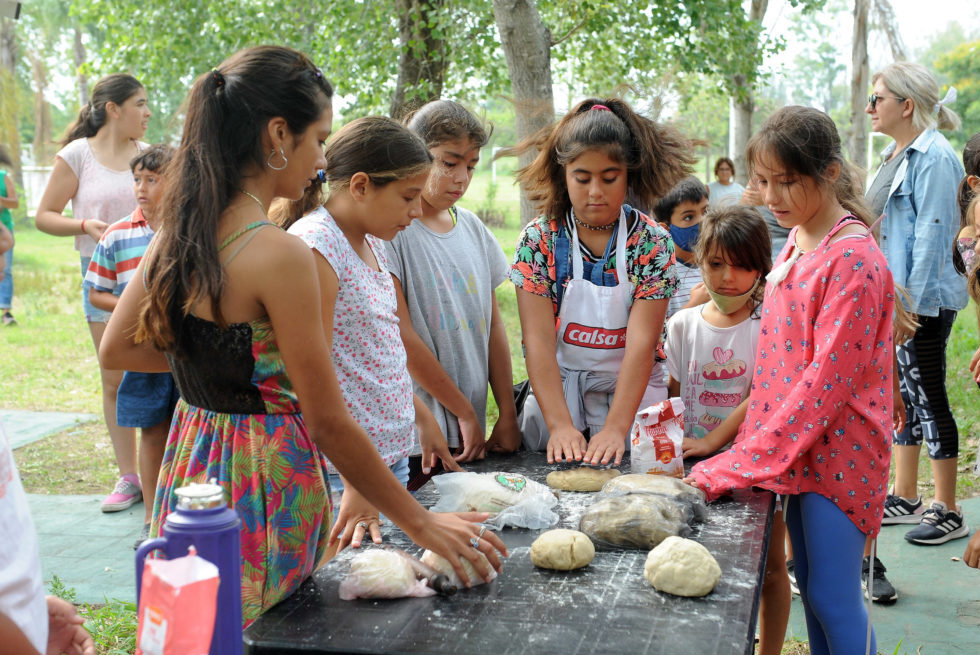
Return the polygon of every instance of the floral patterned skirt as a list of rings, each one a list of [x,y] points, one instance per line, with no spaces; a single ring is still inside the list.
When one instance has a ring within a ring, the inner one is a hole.
[[[327,461],[309,437],[300,414],[226,414],[194,407],[181,400],[177,406],[166,447],[155,497],[151,536],[157,536],[168,514],[177,508],[174,490],[193,482],[205,482],[213,478],[225,489],[226,497],[241,519],[242,597],[243,626],[248,626],[264,611],[291,594],[319,565],[326,549],[333,509],[327,476]]]

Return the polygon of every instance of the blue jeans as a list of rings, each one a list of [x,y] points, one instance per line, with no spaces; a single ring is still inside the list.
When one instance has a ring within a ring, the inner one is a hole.
[[[403,486],[407,486],[409,475],[409,459],[406,457],[392,464],[389,468]],[[329,486],[334,499],[335,506],[339,511],[339,505],[344,486],[340,475],[332,472],[328,477]],[[337,514],[335,513],[333,519],[336,521]]]
[[[0,280],[0,310],[7,310],[11,308],[13,293],[13,247],[4,254],[6,264],[3,270],[3,280]]]

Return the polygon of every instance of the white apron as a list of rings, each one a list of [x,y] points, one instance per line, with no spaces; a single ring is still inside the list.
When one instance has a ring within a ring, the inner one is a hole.
[[[593,435],[603,427],[625,354],[626,332],[634,290],[627,271],[626,243],[629,229],[625,213],[621,207],[616,244],[616,269],[618,284],[613,287],[599,286],[584,278],[584,270],[574,215],[571,221],[571,246],[572,276],[565,289],[558,317],[557,346],[557,359],[562,379],[564,396],[574,425],[579,431],[588,428]],[[532,450],[545,450],[550,435],[533,394],[528,397],[522,413],[521,424],[525,447]],[[640,409],[667,397],[662,366],[655,363]]]

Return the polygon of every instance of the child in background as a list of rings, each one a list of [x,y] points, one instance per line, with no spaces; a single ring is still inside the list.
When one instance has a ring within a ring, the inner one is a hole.
[[[701,271],[711,302],[680,310],[668,324],[666,349],[669,378],[668,389],[670,397],[681,397],[685,406],[684,456],[709,456],[732,441],[744,417],[758,343],[760,308],[763,299],[764,279],[770,270],[767,226],[754,209],[738,205],[729,205],[708,215],[702,223],[702,235],[694,257]]]
[[[117,73],[102,77],[92,88],[90,99],[67,130],[36,212],[35,224],[40,231],[57,236],[73,236],[79,259],[82,282],[81,291],[84,315],[94,347],[98,351],[110,314],[91,305],[88,286],[83,281],[97,242],[110,223],[131,212],[136,206],[129,163],[146,145],[140,141],[146,131],[150,114],[146,90],[138,80],[127,74]],[[103,415],[112,444],[119,477],[113,490],[101,503],[101,512],[114,512],[126,509],[141,498],[142,490],[130,481],[138,475],[136,430],[116,425],[116,398],[123,371],[100,367]],[[72,217],[65,216],[64,211],[71,201]]]
[[[159,225],[158,204],[165,188],[165,170],[173,154],[173,148],[159,143],[144,150],[131,161],[137,207],[131,215],[111,225],[101,237],[93,254],[85,279],[90,287],[89,298],[92,306],[111,313],[125,287],[131,280]],[[139,476],[132,476],[131,483],[142,486],[142,499],[144,503],[144,525],[133,547],[138,547],[149,535],[154,496],[171,420],[179,395],[171,373],[147,373],[126,371],[123,375],[117,396],[116,421],[119,426],[140,428],[139,461]]]
[[[745,416],[758,347],[760,310],[764,294],[765,278],[771,270],[770,237],[764,220],[755,209],[741,205],[730,205],[710,212],[701,223],[701,234],[693,257],[700,268],[710,302],[681,310],[668,322],[666,347],[670,397],[682,397],[685,407],[685,431],[683,453],[685,457],[701,457],[713,454],[733,440]],[[781,511],[777,510],[773,522],[760,603],[759,655],[777,655],[781,652],[790,610],[790,590],[784,552],[785,526]]]
[[[670,299],[666,316],[668,320],[681,309],[687,306],[691,297],[693,288],[702,280],[701,269],[695,261],[694,252],[700,234],[701,222],[708,207],[708,189],[697,177],[686,177],[656,203],[654,210],[657,220],[669,231],[674,242],[677,265],[675,269],[678,280],[678,286],[674,294]]]
[[[578,104],[554,126],[516,146],[517,153],[538,149],[536,159],[518,173],[529,198],[544,214],[527,225],[520,236],[510,279],[515,283],[531,392],[522,411],[521,426],[525,448],[546,451],[548,462],[571,461],[619,465],[626,448],[626,438],[637,409],[667,398],[663,368],[655,362],[668,301],[677,288],[672,240],[654,220],[624,204],[628,190],[648,207],[690,173],[694,159],[689,142],[676,132],[636,114],[625,101],[589,99]]]
[[[426,407],[414,396],[406,361],[406,352],[399,333],[394,283],[388,268],[385,243],[421,216],[421,195],[431,171],[432,157],[424,143],[407,128],[387,118],[369,117],[352,121],[332,137],[326,149],[324,172],[329,192],[326,203],[287,227],[290,233],[299,237],[314,251],[320,278],[325,331],[348,410],[370,437],[383,459],[403,486],[409,479],[408,457],[415,448],[416,409],[425,417],[418,438],[441,443],[440,457],[449,470],[459,470]],[[381,541],[379,512],[356,490],[347,484],[330,463],[330,485],[333,492],[344,491],[331,538],[343,532],[342,546],[351,541],[356,548],[367,531],[376,543]]]
[[[432,412],[460,463],[484,458],[485,451],[514,452],[521,444],[514,401],[510,349],[494,291],[508,276],[509,264],[497,240],[476,215],[456,204],[468,188],[488,135],[483,125],[467,109],[450,100],[436,100],[425,105],[407,119],[407,126],[425,142],[435,161],[421,196],[422,215],[387,244],[388,261],[395,285],[400,328],[416,393]],[[486,413],[488,381],[500,412],[488,442],[486,435]]]
[[[859,194],[844,192],[854,187],[840,179],[847,174],[836,125],[826,114],[811,108],[787,107],[775,112],[749,142],[746,155],[765,201],[783,226],[795,228],[768,278],[753,385],[746,416],[732,449],[695,465],[686,480],[705,491],[710,501],[734,489],[758,486],[787,496],[784,517],[793,547],[797,581],[804,606],[812,654],[852,652],[869,637],[865,652],[876,653],[875,639],[862,601],[861,565],[866,535],[876,536],[880,529],[887,489],[893,406],[893,281],[884,258],[868,228],[872,219]]]
[[[0,247],[0,304],[0,322],[5,326],[15,326],[17,323],[11,312],[13,292],[13,234],[14,228],[12,214],[9,210],[19,208],[19,201],[16,191],[16,186],[6,170],[0,169],[0,225],[10,233],[11,244],[5,251]],[[12,166],[13,162],[5,148],[0,145],[0,166]]]

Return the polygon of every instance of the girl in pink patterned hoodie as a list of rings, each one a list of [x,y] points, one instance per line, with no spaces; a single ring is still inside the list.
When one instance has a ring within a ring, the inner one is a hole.
[[[879,533],[887,489],[893,400],[893,360],[892,321],[894,286],[884,258],[868,228],[867,210],[851,190],[836,126],[826,114],[806,107],[786,107],[773,114],[749,143],[746,155],[763,198],[782,226],[793,229],[767,280],[758,351],[746,418],[731,449],[694,466],[688,481],[706,492],[710,501],[734,489],[757,486],[785,495],[784,516],[793,546],[797,580],[806,615],[812,654],[850,652],[867,637],[871,653],[876,652],[873,631],[868,631],[868,615],[862,604],[861,569],[865,538]]]

